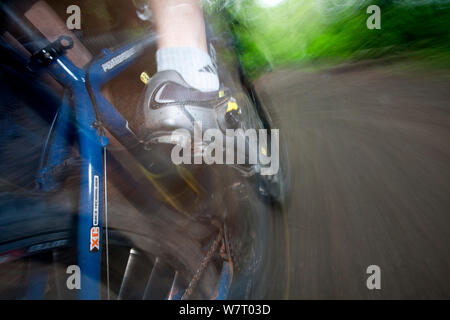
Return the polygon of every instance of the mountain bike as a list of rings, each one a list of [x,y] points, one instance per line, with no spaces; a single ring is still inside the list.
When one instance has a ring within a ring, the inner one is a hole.
[[[219,165],[182,166],[171,163],[164,148],[150,148],[137,138],[133,125],[114,104],[114,100],[105,88],[123,75],[137,70],[141,78],[148,75],[141,68],[144,57],[154,49],[157,35],[147,28],[124,44],[117,41],[106,47],[82,69],[66,57],[74,45],[74,37],[63,34],[55,41],[50,41],[23,15],[30,2],[1,1],[0,8],[2,18],[0,43],[2,86],[2,121],[5,125],[0,143],[2,157],[14,157],[20,140],[38,147],[18,153],[22,160],[31,151],[40,153],[39,161],[33,162],[35,173],[25,184],[11,174],[2,175],[0,227],[0,277],[4,279],[0,294],[1,298],[42,299],[216,299],[266,297],[273,264],[283,259],[284,249],[274,246],[275,233],[281,229],[274,226],[284,192],[286,169],[279,176],[267,178],[247,170]],[[271,129],[270,113],[263,107],[251,85],[239,68],[230,73],[228,64],[218,68],[230,87],[236,91],[238,102],[245,99],[256,127]],[[227,41],[210,32],[210,41],[220,46]],[[222,49],[230,57],[229,44]],[[38,117],[40,125],[32,124]],[[77,271],[81,279],[76,280]]]

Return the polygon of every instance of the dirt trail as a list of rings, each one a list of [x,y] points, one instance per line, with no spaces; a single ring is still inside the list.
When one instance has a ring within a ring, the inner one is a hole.
[[[449,81],[435,76],[398,71],[394,66],[367,65],[360,68],[346,68],[316,73],[296,71],[280,71],[263,76],[257,83],[257,88],[274,106],[278,115],[278,123],[288,145],[290,159],[292,163],[293,197],[288,209],[291,253],[290,298],[450,298],[450,162],[450,98]],[[377,264],[381,269],[381,290],[368,290],[366,286],[366,267]]]

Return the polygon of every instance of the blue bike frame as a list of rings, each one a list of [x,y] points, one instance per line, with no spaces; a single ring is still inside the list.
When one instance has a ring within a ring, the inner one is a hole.
[[[102,214],[104,207],[103,195],[105,190],[103,152],[109,141],[101,128],[106,127],[118,140],[124,143],[132,143],[137,141],[133,133],[128,127],[128,123],[119,113],[103,96],[100,91],[103,85],[118,75],[140,56],[144,49],[155,42],[155,36],[151,34],[142,39],[127,45],[113,52],[105,49],[101,58],[95,60],[84,69],[80,69],[64,56],[59,57],[48,69],[49,73],[66,88],[62,104],[53,124],[51,132],[52,138],[46,148],[47,158],[46,165],[41,168],[40,183],[45,189],[56,188],[58,181],[46,173],[67,159],[67,142],[71,127],[69,120],[70,109],[74,108],[80,155],[82,160],[81,169],[81,182],[77,238],[78,252],[78,262],[81,272],[81,288],[79,292],[79,299],[100,299],[100,279],[102,228]],[[73,105],[70,104],[70,97],[73,97]]]

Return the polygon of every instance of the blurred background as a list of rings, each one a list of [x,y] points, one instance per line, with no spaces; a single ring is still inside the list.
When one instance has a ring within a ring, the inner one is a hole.
[[[230,18],[237,41],[238,52],[247,72],[254,76],[266,71],[288,66],[314,63],[317,68],[340,63],[396,55],[407,56],[427,65],[439,68],[450,65],[450,41],[449,37],[450,17],[450,1],[446,0],[234,0],[236,1],[208,2],[214,3],[213,8],[227,8],[230,14]],[[366,22],[371,15],[365,11],[371,5],[377,5],[381,12],[381,29],[367,29]]]
[[[247,74],[251,76],[263,101],[273,112],[289,153],[292,196],[285,207],[289,256],[286,263],[288,278],[288,288],[278,294],[291,299],[345,299],[450,298],[450,120],[450,27],[450,1],[428,0],[256,0],[252,1],[226,1],[221,4],[228,9],[239,56]],[[381,290],[367,290],[368,265],[378,265],[381,270]],[[378,5],[381,11],[381,29],[368,30],[366,22],[371,15],[366,12],[368,5]],[[280,273],[274,278],[282,279]]]

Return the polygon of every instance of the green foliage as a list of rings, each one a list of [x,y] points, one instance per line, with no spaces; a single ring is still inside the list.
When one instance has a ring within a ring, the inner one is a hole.
[[[264,69],[291,64],[321,60],[338,62],[378,57],[391,54],[418,52],[425,57],[429,55],[448,65],[450,60],[450,0],[434,0],[415,2],[411,0],[370,0],[286,0],[277,6],[268,8],[259,7],[256,0],[235,1],[229,12],[234,21],[233,30],[238,40],[238,51],[245,68],[250,75],[256,75]],[[365,24],[369,16],[365,11],[370,4],[377,4],[381,9],[381,30],[369,30]],[[345,6],[332,5],[337,3],[352,4]]]

